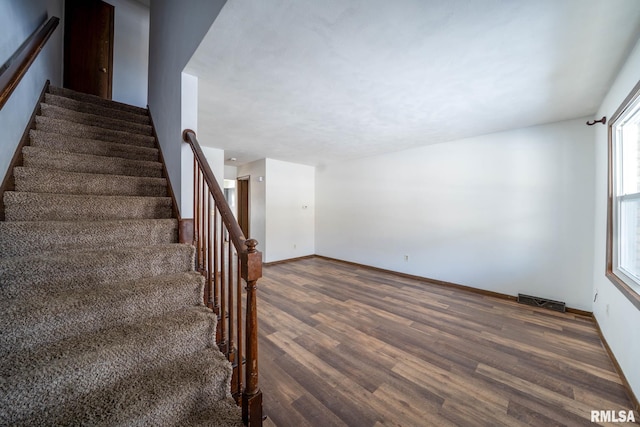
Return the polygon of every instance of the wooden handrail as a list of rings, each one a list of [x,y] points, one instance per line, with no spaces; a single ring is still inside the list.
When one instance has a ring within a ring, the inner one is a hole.
[[[212,309],[217,316],[216,342],[233,367],[231,390],[236,402],[241,405],[243,422],[250,426],[262,426],[262,393],[258,384],[258,330],[257,307],[257,281],[262,275],[262,254],[256,248],[258,241],[245,237],[201,149],[194,131],[187,129],[182,134],[183,141],[188,143],[194,155],[194,202],[193,237],[196,248],[196,268],[205,278],[204,303]],[[242,298],[242,280],[246,283],[244,304]],[[244,305],[246,314],[241,313]]]
[[[0,109],[2,109],[11,95],[18,85],[20,81],[45,45],[51,35],[59,24],[60,19],[56,17],[51,17],[48,21],[39,27],[21,46],[3,66],[4,70],[0,76]]]
[[[228,230],[235,247],[240,252],[246,251],[246,239],[233,213],[227,203],[223,193],[208,163],[204,154],[201,149],[194,131],[186,128],[183,132],[183,141],[189,143],[197,162],[201,168],[203,173],[203,177],[209,188],[216,203],[221,203],[218,206],[223,221]]]

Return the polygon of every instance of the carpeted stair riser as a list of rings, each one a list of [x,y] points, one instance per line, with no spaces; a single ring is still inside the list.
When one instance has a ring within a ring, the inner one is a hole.
[[[153,132],[151,126],[147,124],[143,124],[86,113],[70,110],[57,106],[49,105],[45,103],[40,103],[40,114],[45,117],[49,117],[102,128],[133,133],[143,135],[152,136]]]
[[[219,396],[229,392],[223,387],[229,382],[231,369],[230,364],[224,360],[216,349],[204,349],[198,352],[169,361],[163,366],[137,372],[130,377],[90,393],[79,395],[75,401],[68,405],[48,405],[48,410],[43,410],[44,402],[34,401],[23,401],[11,406],[11,412],[7,414],[0,414],[0,424],[8,424],[18,426],[51,425],[149,426],[174,426],[189,427],[188,424],[180,424],[180,420],[186,418],[195,405],[201,402],[223,402]],[[225,426],[217,423],[215,416],[210,422],[209,426]],[[53,400],[58,396],[47,396]]]
[[[174,244],[78,252],[61,253],[39,256],[31,256],[0,259],[0,281],[3,285],[0,289],[0,301],[6,301],[26,295],[32,295],[33,289],[23,289],[29,286],[38,288],[44,298],[49,290],[65,286],[76,286],[87,281],[92,282],[97,286],[125,280],[132,280],[147,277],[193,271],[194,265],[195,248],[191,245]]]
[[[92,114],[105,117],[112,118],[148,125],[150,124],[149,116],[132,113],[125,111],[106,107],[95,104],[84,102],[74,100],[70,98],[54,95],[50,93],[45,93],[45,103],[48,104],[83,113]]]
[[[204,402],[186,418],[177,423],[178,426],[202,427],[223,426],[228,427],[244,427],[241,417],[241,408],[234,403],[233,399],[227,399],[217,402]],[[212,420],[216,420],[216,423],[212,423]]]
[[[86,154],[105,157],[114,157],[142,161],[158,162],[159,158],[159,150],[155,148],[142,147],[134,145],[116,143],[97,140],[78,138],[54,133],[35,130],[30,130],[30,143],[32,147],[53,150],[68,153]]]
[[[110,157],[103,157],[84,154],[67,153],[59,151],[41,148],[27,146],[22,149],[24,166],[35,168],[51,169],[70,172],[138,176],[161,178],[163,172],[161,163],[157,162],[151,162]]]
[[[178,235],[178,222],[175,218],[159,219],[95,221],[16,221],[0,222],[0,258],[34,255],[44,255],[58,252],[62,252],[97,249],[111,249],[121,247],[128,247],[177,243]]]
[[[35,401],[40,410],[73,403],[83,395],[107,388],[118,381],[145,369],[160,368],[169,360],[193,354],[204,348],[214,348],[215,328],[213,312],[204,307],[190,307],[171,313],[146,319],[140,323],[102,329],[98,333],[76,336],[40,348],[12,353],[1,362],[0,373],[5,380],[0,386],[0,405],[11,404],[7,392],[22,384],[26,388],[22,399]],[[221,392],[217,399],[225,397]]]
[[[91,126],[54,118],[41,116],[36,116],[36,130],[57,133],[70,136],[88,139],[95,139],[105,141],[155,148],[155,140],[153,136],[149,136]]]
[[[111,283],[107,286],[91,287],[84,283],[74,287],[55,289],[49,291],[46,298],[42,298],[35,290],[29,294],[22,293],[22,298],[12,300],[10,305],[4,304],[4,310],[0,312],[0,325],[20,325],[3,331],[0,337],[0,354],[19,351],[50,343],[77,335],[95,332],[106,327],[112,327],[139,322],[148,317],[163,315],[180,307],[202,305],[203,301],[204,277],[198,273],[189,272]],[[162,301],[162,304],[152,304],[148,301]]]
[[[4,192],[5,216],[7,221],[34,221],[105,220],[128,219],[159,219],[172,217],[172,203],[169,197],[102,196],[91,196],[58,194],[11,192]]]
[[[63,88],[53,86],[49,86],[49,93],[82,102],[90,103],[96,105],[104,107],[128,112],[139,115],[148,116],[147,110],[143,108],[120,103],[104,99],[97,96],[82,93]]]
[[[118,175],[90,174],[24,167],[16,167],[14,171],[16,191],[27,192],[67,194],[141,196],[163,197],[168,195],[166,179],[162,178],[138,177]]]

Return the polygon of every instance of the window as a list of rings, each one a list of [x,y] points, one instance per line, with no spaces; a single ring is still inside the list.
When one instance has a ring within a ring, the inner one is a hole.
[[[607,275],[632,302],[640,307],[640,83],[614,115],[609,125],[609,191],[607,251]]]

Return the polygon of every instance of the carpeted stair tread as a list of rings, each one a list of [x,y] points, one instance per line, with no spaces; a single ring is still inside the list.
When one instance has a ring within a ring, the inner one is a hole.
[[[187,272],[111,283],[107,286],[90,286],[86,281],[77,285],[49,290],[45,299],[38,294],[37,287],[23,289],[20,299],[12,298],[10,302],[2,301],[3,309],[0,313],[0,324],[13,326],[4,330],[0,337],[0,355],[15,352],[68,338],[75,335],[86,334],[108,327],[139,322],[148,317],[158,316],[174,310],[179,307],[202,305],[204,279],[201,274],[194,272]]]
[[[163,173],[162,163],[147,161],[127,159],[116,157],[104,157],[87,154],[67,153],[60,151],[36,147],[26,146],[22,149],[24,166],[28,167],[50,169],[72,172],[152,177],[161,178]]]
[[[90,282],[97,286],[124,280],[132,280],[148,277],[193,271],[194,265],[195,248],[190,245],[178,244],[132,247],[103,250],[84,251],[6,258],[0,259],[0,299],[7,301],[34,291],[23,288],[37,286],[44,298],[49,290],[65,286],[76,286],[80,283]]]
[[[59,404],[65,397],[49,393],[46,401],[31,401],[24,399],[15,399],[15,404],[10,394],[7,398],[10,411],[0,414],[0,424],[19,426],[52,425],[133,426],[189,426],[180,422],[194,407],[202,404],[216,406],[216,402],[228,398],[228,383],[231,372],[230,364],[221,355],[217,349],[207,348],[191,354],[169,360],[162,366],[141,370],[126,378],[93,391],[72,390],[77,397],[71,404]],[[48,385],[42,384],[45,393]]]
[[[82,113],[86,113],[138,123],[147,125],[150,124],[149,116],[125,111],[109,107],[91,103],[79,101],[66,97],[56,95],[49,93],[45,93],[45,104],[53,105]]]
[[[160,197],[167,196],[167,182],[165,178],[144,177],[71,172],[27,167],[15,167],[14,171],[16,191],[45,193],[68,194],[103,195],[143,196]]]
[[[82,102],[84,102],[119,110],[125,111],[144,116],[148,116],[148,111],[144,108],[138,107],[109,100],[93,95],[83,93],[64,88],[53,86],[49,86],[49,93],[59,96]]]
[[[5,216],[6,221],[53,221],[86,220],[145,219],[172,218],[172,199],[168,197],[108,196],[92,195],[78,195],[18,192],[4,192]]]
[[[47,378],[47,383],[56,383],[60,386],[69,380],[78,383],[68,386],[82,388],[91,388],[90,384],[82,384],[84,376],[89,377],[91,382],[106,383],[110,377],[127,374],[127,370],[140,369],[140,364],[147,365],[160,362],[164,358],[156,356],[163,354],[168,360],[172,357],[192,353],[204,348],[213,347],[215,340],[215,316],[211,310],[203,306],[194,305],[143,319],[133,323],[118,324],[115,319],[96,332],[75,335],[47,343],[20,350],[7,351],[3,348],[0,364],[0,376],[8,382],[31,384],[41,378]],[[121,360],[121,364],[105,367],[101,366],[115,359]]]
[[[107,129],[130,132],[136,134],[152,136],[152,129],[150,125],[131,122],[119,119],[106,117],[88,113],[83,113],[57,106],[41,103],[40,106],[40,114],[46,117],[50,117],[73,122]]]
[[[55,411],[59,406],[74,407],[86,416],[95,402],[96,395],[108,396],[106,409],[113,405],[113,399],[122,399],[122,394],[143,384],[151,391],[160,389],[170,396],[176,397],[174,392],[166,388],[167,374],[186,375],[194,379],[190,372],[193,366],[175,366],[173,361],[190,362],[203,369],[203,377],[208,369],[194,359],[198,356],[207,356],[209,362],[216,367],[217,373],[207,372],[223,379],[229,376],[228,364],[220,353],[206,350],[212,348],[215,337],[214,314],[204,307],[191,307],[186,309],[147,319],[142,323],[104,329],[94,334],[81,335],[30,351],[13,353],[3,361],[1,366],[3,381],[0,385],[0,406],[12,407],[9,416],[20,419],[31,412]],[[197,383],[199,391],[190,397],[195,400],[203,392],[214,401],[225,398],[228,394],[228,384],[214,383],[205,377]],[[22,408],[12,405],[13,393],[19,383],[25,385],[19,400],[34,402],[31,408]],[[125,405],[117,410],[127,412],[132,402],[122,401]],[[88,405],[77,405],[85,399],[94,402]],[[139,404],[153,405],[152,400]],[[146,373],[145,377],[138,376],[142,372]]]
[[[56,150],[67,153],[87,154],[91,155],[107,157],[115,157],[136,160],[158,162],[159,156],[159,150],[155,148],[143,147],[134,145],[117,143],[91,139],[86,139],[36,130],[30,130],[30,142],[32,147]]]
[[[71,121],[38,115],[36,118],[36,129],[44,131],[57,133],[65,135],[88,139],[93,139],[126,144],[142,146],[151,148],[155,148],[155,138],[151,136],[137,134],[124,131],[113,130],[104,128],[77,123]]]
[[[167,244],[177,243],[178,233],[178,222],[175,218],[168,219],[158,219],[90,221],[6,221],[0,222],[0,258],[34,255],[43,255],[58,252],[98,249],[111,249],[121,247]]]

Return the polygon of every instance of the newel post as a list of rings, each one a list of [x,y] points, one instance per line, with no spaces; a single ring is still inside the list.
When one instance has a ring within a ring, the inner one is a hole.
[[[242,414],[244,423],[250,426],[262,426],[262,394],[258,382],[258,332],[256,295],[257,289],[257,281],[262,275],[262,253],[256,250],[257,240],[249,239],[244,242],[248,250],[242,253],[242,277],[247,282],[246,331],[246,384],[242,399]]]

